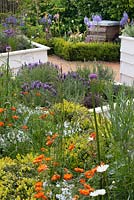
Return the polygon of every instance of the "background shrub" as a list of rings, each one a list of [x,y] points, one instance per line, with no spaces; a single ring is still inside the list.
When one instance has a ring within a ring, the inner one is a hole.
[[[53,44],[54,52],[56,55],[61,57],[67,60],[74,61],[91,61],[95,60],[108,61],[119,61],[120,55],[120,46],[119,44],[107,42],[108,43],[96,43],[98,42],[86,43],[82,42],[78,43],[74,43],[68,42],[63,39],[59,38],[55,38],[53,41]]]

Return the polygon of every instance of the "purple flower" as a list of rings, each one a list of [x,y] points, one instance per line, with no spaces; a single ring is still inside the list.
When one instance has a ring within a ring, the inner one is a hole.
[[[59,13],[56,14],[52,17],[56,20],[60,19],[59,18]]]
[[[17,24],[17,19],[13,16],[9,16],[11,17],[6,18],[6,23],[9,24],[15,24],[13,25]]]
[[[97,74],[89,74],[89,78],[92,79],[90,80],[97,79]]]
[[[15,32],[14,31],[13,29],[8,29],[3,32],[8,36],[8,37],[13,36]]]
[[[128,15],[125,11],[123,14],[123,16],[120,21],[120,25],[123,27],[126,23],[127,25],[128,19]]]
[[[46,16],[45,18],[44,16],[41,20],[40,18],[40,23],[42,24],[46,24],[47,20]]]
[[[86,17],[85,15],[84,20],[85,25],[87,25],[89,22],[89,20],[87,16]]]
[[[92,18],[93,22],[97,22],[97,23],[101,21],[102,21],[102,17],[99,15],[93,15]]]
[[[11,46],[6,46],[6,51],[9,52],[11,51]]]

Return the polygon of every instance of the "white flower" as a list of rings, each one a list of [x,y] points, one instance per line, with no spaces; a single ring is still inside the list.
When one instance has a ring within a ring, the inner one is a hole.
[[[108,164],[104,165],[105,164],[101,164],[101,165],[97,167],[97,172],[100,172],[101,173],[106,171],[109,166]]]
[[[106,194],[106,190],[104,189],[98,189],[100,190],[95,190],[95,191],[90,193],[90,196],[94,197],[100,195],[105,195]]]

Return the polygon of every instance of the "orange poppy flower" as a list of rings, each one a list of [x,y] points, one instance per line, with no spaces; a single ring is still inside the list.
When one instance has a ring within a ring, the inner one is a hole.
[[[63,178],[66,180],[71,180],[73,177],[73,175],[68,173],[69,174],[64,174]]]
[[[52,137],[52,139],[54,139],[58,137],[58,134],[56,132]]]
[[[74,168],[74,171],[77,172],[83,173],[84,171],[84,169],[80,168]]]
[[[54,167],[59,166],[59,163],[57,162],[53,162],[53,166],[56,166]]]
[[[88,189],[80,189],[79,192],[81,194],[87,196],[90,194],[90,190]]]
[[[36,96],[41,96],[41,93],[40,92],[36,92]]]
[[[11,108],[12,111],[16,111],[16,109],[13,105]]]
[[[81,179],[78,181],[82,184],[83,184],[87,181],[85,179]]]
[[[37,170],[39,172],[40,172],[44,171],[48,169],[48,166],[45,164],[43,164],[39,166]]]
[[[0,120],[0,127],[3,127],[4,126],[4,122],[1,122]]]
[[[90,138],[96,139],[96,132],[93,132],[90,134]]]
[[[97,170],[97,167],[94,168],[85,172],[85,177],[88,178],[92,178]]]
[[[4,108],[0,108],[0,113],[4,112],[6,110]]]
[[[19,118],[20,117],[15,115],[11,117],[14,118],[12,119],[18,120]]]
[[[69,145],[71,146],[68,147],[68,151],[69,149],[70,151],[74,149],[75,147],[75,145],[73,143]]]
[[[54,114],[55,113],[51,111],[49,114],[53,116]]]
[[[93,188],[88,184],[85,183],[84,186],[85,189],[89,189],[91,193],[92,192],[94,191],[94,188]]]
[[[43,147],[40,149],[43,153],[45,150],[45,148]]]
[[[48,199],[44,194],[44,192],[39,192],[33,196],[35,197],[33,198],[41,198],[47,200]]]
[[[47,114],[44,114],[39,117],[41,119],[45,119],[47,116]]]
[[[51,146],[53,144],[54,140],[51,139],[47,141],[46,144],[47,146]]]
[[[78,200],[79,199],[79,195],[75,195],[72,199],[73,200]]]
[[[41,182],[37,182],[35,185],[35,187],[42,187],[43,183],[40,181]]]
[[[44,189],[41,187],[35,187],[35,191],[42,191]]]
[[[30,93],[27,91],[21,93],[24,95],[28,95]]]
[[[33,163],[36,164],[37,163],[41,163],[44,158],[44,155],[43,154],[34,159]]]
[[[7,126],[12,127],[13,125],[14,124],[11,123],[7,124]]]
[[[56,181],[60,179],[62,177],[58,174],[54,174],[51,178],[51,181]]]
[[[27,130],[28,128],[28,126],[24,125],[22,127],[23,130]]]
[[[52,159],[50,157],[46,157],[45,160],[47,161],[51,161]]]

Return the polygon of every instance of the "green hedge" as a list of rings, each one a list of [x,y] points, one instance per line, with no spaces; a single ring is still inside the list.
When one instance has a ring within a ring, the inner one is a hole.
[[[54,54],[66,60],[75,61],[91,61],[95,60],[106,61],[119,61],[120,55],[120,45],[116,43],[108,42],[98,42],[87,43],[83,42],[75,43],[66,41],[62,38],[54,38],[52,44],[51,48],[52,47],[54,51]]]

